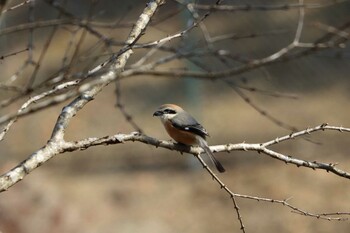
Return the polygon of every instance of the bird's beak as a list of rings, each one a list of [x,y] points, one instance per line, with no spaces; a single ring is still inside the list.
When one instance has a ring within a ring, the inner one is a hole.
[[[159,116],[163,115],[163,112],[161,111],[157,111],[155,112],[154,112],[153,116]]]

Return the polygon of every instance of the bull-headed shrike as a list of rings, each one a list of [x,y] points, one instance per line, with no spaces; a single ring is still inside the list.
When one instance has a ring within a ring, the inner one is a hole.
[[[204,128],[201,124],[200,124],[188,113],[178,106],[173,104],[165,104],[160,106],[156,112],[154,112],[153,116],[160,117],[161,121],[170,137],[174,139],[176,142],[191,146],[193,145],[197,145],[201,147],[209,157],[220,173],[225,172],[225,170],[219,161],[215,158],[208,145],[206,141],[206,136],[209,136],[208,132]]]

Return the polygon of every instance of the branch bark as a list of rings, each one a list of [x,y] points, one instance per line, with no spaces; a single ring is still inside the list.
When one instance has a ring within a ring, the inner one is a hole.
[[[58,154],[77,149],[74,144],[66,142],[64,139],[65,131],[69,124],[71,119],[89,102],[106,86],[112,81],[118,77],[118,76],[124,68],[126,63],[133,52],[132,47],[142,35],[152,17],[159,6],[163,4],[163,0],[155,0],[149,2],[132,29],[128,37],[125,42],[126,45],[116,54],[113,55],[107,62],[109,65],[109,69],[99,77],[100,82],[84,92],[72,101],[71,103],[64,107],[54,127],[51,137],[46,145],[34,153],[27,159],[7,173],[0,177],[0,191],[6,190],[10,187],[24,178],[25,176],[45,162]]]
[[[159,140],[137,132],[133,132],[129,134],[118,134],[110,136],[106,136],[101,138],[89,138],[78,141],[67,142],[60,139],[56,141],[52,140],[48,142],[45,146],[34,153],[27,159],[8,172],[0,176],[0,192],[6,191],[10,187],[24,178],[25,176],[51,158],[58,154],[79,150],[84,150],[92,146],[118,144],[128,142],[139,142],[175,151],[197,155],[204,151],[198,147],[190,147],[182,145],[169,141]],[[333,130],[341,132],[350,132],[350,128],[347,128],[335,126],[330,126],[326,124],[323,124],[318,126],[297,132],[262,143],[244,143],[220,145],[216,145],[210,147],[213,152],[229,152],[237,150],[248,151],[254,151],[265,154],[275,159],[301,167],[311,168],[315,170],[319,169],[327,171],[344,178],[350,179],[350,173],[337,168],[334,163],[325,163],[313,161],[308,161],[296,158],[267,148],[272,145],[320,131]],[[68,115],[73,113],[68,111]],[[59,131],[62,129],[56,129]]]

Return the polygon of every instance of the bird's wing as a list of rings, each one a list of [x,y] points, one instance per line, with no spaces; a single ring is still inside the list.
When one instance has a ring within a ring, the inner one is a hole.
[[[181,130],[191,132],[204,138],[209,135],[208,133],[201,124],[198,123],[192,116],[185,112],[181,112],[174,118],[170,120],[173,126],[178,129]]]

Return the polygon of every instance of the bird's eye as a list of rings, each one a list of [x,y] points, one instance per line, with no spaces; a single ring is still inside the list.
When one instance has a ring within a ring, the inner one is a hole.
[[[165,108],[164,113],[169,114],[176,114],[176,111],[171,109],[166,109]]]

